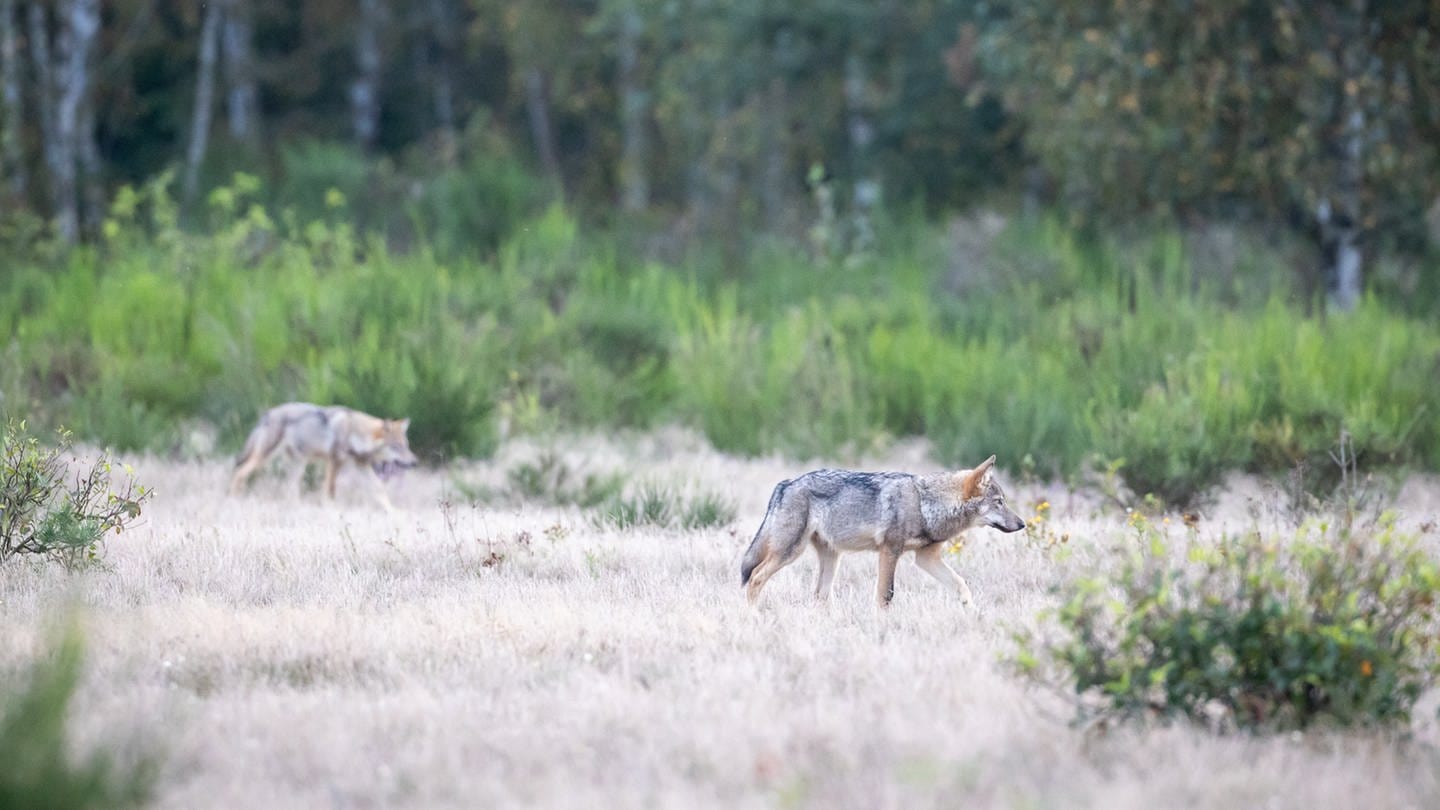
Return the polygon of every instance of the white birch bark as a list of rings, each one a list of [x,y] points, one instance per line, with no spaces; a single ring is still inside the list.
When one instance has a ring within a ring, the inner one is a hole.
[[[352,129],[357,142],[364,148],[369,149],[374,145],[378,136],[380,108],[379,88],[381,68],[381,59],[379,35],[385,12],[381,0],[359,0],[359,15],[356,33],[355,48],[357,74],[350,88],[350,96],[352,119]]]
[[[254,144],[259,134],[259,106],[258,91],[254,70],[253,32],[250,0],[225,0],[220,39],[226,87],[226,115],[229,134],[236,142]]]
[[[59,154],[54,167],[55,208],[57,234],[64,243],[73,245],[80,237],[80,206],[77,170],[82,140],[94,136],[81,131],[82,108],[89,92],[90,57],[100,28],[99,0],[66,0],[61,7],[64,22],[57,48],[59,90],[55,113],[56,118],[55,135],[59,142]]]

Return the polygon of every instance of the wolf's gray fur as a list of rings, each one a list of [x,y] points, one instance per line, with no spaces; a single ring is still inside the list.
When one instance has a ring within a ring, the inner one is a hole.
[[[944,562],[941,552],[945,543],[973,526],[986,525],[1010,533],[1024,528],[1024,521],[1006,506],[1003,492],[991,473],[994,456],[975,469],[920,476],[895,472],[862,472],[822,469],[779,483],[772,494],[766,515],[741,564],[741,580],[753,603],[770,576],[799,557],[809,541],[819,555],[820,567],[815,596],[827,599],[840,551],[878,551],[881,556],[877,600],[883,607],[891,601],[895,563],[902,552],[914,550],[919,567],[953,589],[968,606],[972,599],[967,583]]]
[[[326,461],[325,490],[333,499],[338,468],[342,463],[350,463],[366,470],[376,487],[377,498],[388,511],[391,507],[380,478],[395,470],[414,466],[418,461],[409,448],[406,432],[410,420],[385,420],[345,407],[293,402],[280,405],[266,411],[250,434],[239,457],[231,485],[232,492],[238,492],[248,478],[277,452],[293,459]]]

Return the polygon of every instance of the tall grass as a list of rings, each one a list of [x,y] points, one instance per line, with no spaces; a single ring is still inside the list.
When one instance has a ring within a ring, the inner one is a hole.
[[[0,279],[0,328],[11,343],[2,409],[74,425],[83,437],[121,447],[173,448],[179,426],[197,418],[219,427],[222,446],[233,446],[260,408],[291,397],[341,402],[386,415],[411,415],[413,443],[432,458],[486,455],[502,430],[541,431],[563,426],[642,427],[673,420],[699,427],[719,448],[743,453],[852,454],[896,436],[925,435],[945,464],[967,464],[994,452],[1014,462],[1029,455],[1041,473],[1073,475],[1098,459],[1118,466],[1130,488],[1182,504],[1195,500],[1227,470],[1320,469],[1343,429],[1366,464],[1410,464],[1439,469],[1440,329],[1372,298],[1353,313],[1317,320],[1283,295],[1280,255],[1251,247],[1229,279],[1191,266],[1185,238],[1173,231],[1111,239],[1084,238],[1048,220],[1012,224],[980,256],[958,261],[937,229],[893,223],[868,255],[815,260],[800,249],[766,242],[739,265],[639,263],[556,208],[520,221],[485,259],[424,247],[400,253],[353,227],[343,192],[309,215],[263,208],[258,184],[244,177],[210,195],[211,230],[202,236],[180,230],[164,181],[120,193],[101,245],[66,255],[36,251]]]

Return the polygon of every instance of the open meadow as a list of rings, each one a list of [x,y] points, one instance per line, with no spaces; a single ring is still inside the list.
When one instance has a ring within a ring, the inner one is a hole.
[[[1052,586],[1078,576],[1104,575],[1116,548],[1133,541],[1124,512],[1092,492],[1020,480],[1001,449],[1001,478],[1017,511],[1029,520],[1046,501],[1051,539],[976,528],[951,563],[969,579],[979,610],[972,614],[904,558],[892,608],[881,616],[874,607],[875,555],[845,557],[829,605],[813,603],[814,552],[774,577],[757,610],[744,606],[737,569],[775,483],[823,462],[722,455],[688,432],[663,431],[619,437],[508,443],[493,461],[411,472],[392,483],[393,516],[371,504],[358,481],[342,478],[338,505],[296,491],[283,472],[263,476],[245,497],[226,497],[227,463],[132,458],[137,477],[157,492],[139,526],[110,539],[103,565],[72,573],[19,561],[0,569],[0,671],[18,672],[50,647],[57,618],[78,611],[86,644],[84,676],[70,716],[80,747],[113,746],[122,759],[157,748],[162,757],[157,804],[175,808],[591,806],[634,807],[1440,807],[1440,760],[1435,693],[1422,696],[1407,734],[1314,731],[1281,735],[1218,734],[1190,725],[1077,727],[1065,696],[1022,679],[1002,660],[1014,650],[1013,635],[1055,604]],[[507,470],[549,448],[573,468],[721,496],[737,508],[734,522],[702,529],[617,527],[582,509],[501,497]],[[1251,528],[1290,531],[1280,493],[1250,478],[1234,476],[1198,525],[1198,543]],[[1440,484],[1416,475],[1391,491],[1400,527],[1417,531],[1440,510]],[[863,467],[930,471],[925,448],[903,443]],[[1187,532],[1177,517],[1154,524],[1178,539]],[[1433,553],[1433,530],[1420,540]]]

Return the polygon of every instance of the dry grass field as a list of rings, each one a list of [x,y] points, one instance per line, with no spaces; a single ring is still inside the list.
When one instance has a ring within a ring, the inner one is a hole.
[[[110,541],[105,567],[73,575],[19,563],[0,569],[0,672],[15,672],[47,647],[53,618],[78,607],[88,639],[85,679],[72,718],[81,745],[160,746],[166,756],[158,800],[163,807],[1090,807],[1340,808],[1440,806],[1435,695],[1425,697],[1408,739],[1360,735],[1218,736],[1190,727],[1097,730],[1074,728],[1062,697],[1019,680],[1000,662],[1013,633],[1052,603],[1050,585],[1106,565],[1107,549],[1125,541],[1124,515],[1085,494],[1018,483],[1001,469],[1013,503],[1028,517],[1048,498],[1055,528],[1072,536],[1063,555],[1018,535],[976,529],[954,563],[968,578],[980,609],[971,615],[907,559],[901,563],[895,605],[883,616],[873,608],[874,555],[845,558],[829,606],[812,604],[813,552],[774,578],[759,609],[744,606],[736,569],[775,482],[819,463],[726,458],[683,434],[574,440],[559,448],[577,466],[719,493],[735,501],[740,518],[730,526],[696,531],[600,528],[577,508],[465,503],[454,482],[500,487],[506,465],[537,451],[537,445],[513,444],[495,462],[410,474],[392,484],[397,513],[389,516],[344,484],[338,505],[296,493],[282,474],[265,477],[243,498],[226,498],[227,464],[133,459],[139,478],[158,492],[140,527]],[[1277,520],[1272,495],[1238,478],[1201,524],[1207,537]],[[1396,495],[1403,522],[1440,512],[1440,485],[1412,480]],[[932,470],[919,448],[903,447],[864,466]]]

